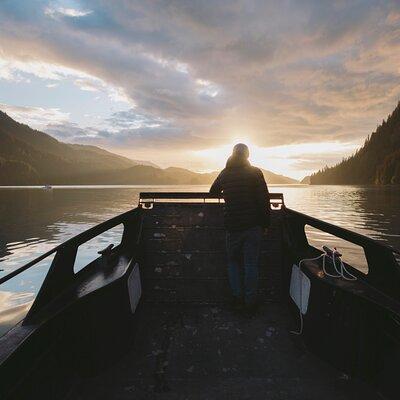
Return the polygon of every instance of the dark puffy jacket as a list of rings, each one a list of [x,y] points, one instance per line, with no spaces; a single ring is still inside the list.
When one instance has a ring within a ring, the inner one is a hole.
[[[225,226],[228,231],[242,230],[256,226],[268,227],[270,222],[270,205],[268,188],[261,170],[258,168],[251,166],[248,160],[231,156],[228,160],[225,169],[222,170],[210,188],[210,193],[215,194],[222,194],[225,201],[224,212],[224,220]]]

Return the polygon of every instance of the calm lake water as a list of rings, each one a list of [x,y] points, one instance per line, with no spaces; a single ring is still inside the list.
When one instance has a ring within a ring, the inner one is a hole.
[[[54,247],[69,238],[99,223],[136,206],[140,191],[208,191],[208,186],[124,186],[102,187],[57,187],[51,190],[45,190],[38,188],[0,188],[0,277],[6,274]],[[400,249],[400,187],[346,186],[270,185],[270,191],[284,194],[285,202],[288,207],[366,235]],[[52,260],[52,256],[0,287],[0,335],[24,316],[40,287],[44,277]],[[325,244],[338,247],[344,254],[344,259],[365,272],[366,268],[362,249],[318,231],[308,229],[309,242],[319,247]],[[113,242],[121,232],[116,229],[92,241],[79,251],[75,267],[77,270],[96,257],[97,250],[102,248]]]

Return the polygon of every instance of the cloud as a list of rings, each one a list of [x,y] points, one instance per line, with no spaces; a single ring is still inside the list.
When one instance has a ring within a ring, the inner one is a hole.
[[[60,6],[52,5],[47,7],[44,10],[44,14],[52,18],[62,17],[66,17],[77,18],[86,16],[92,13],[92,11],[90,10],[82,10],[74,8],[68,8]]]
[[[85,79],[78,79],[74,81],[74,84],[80,88],[82,90],[87,91],[91,91],[96,92],[102,89],[102,84],[96,81]]]
[[[59,81],[70,77],[74,77],[84,79],[89,79],[91,76],[79,70],[48,62],[31,59],[26,60],[20,59],[1,57],[1,51],[0,53],[0,78],[11,80],[20,81],[24,77],[31,76],[45,80]]]
[[[77,124],[70,121],[62,121],[50,122],[44,127],[44,131],[61,140],[73,143],[81,143],[92,144],[112,148],[118,152],[122,152],[127,149],[134,149],[139,148],[144,149],[171,150],[171,144],[172,142],[174,151],[186,150],[188,140],[192,144],[192,148],[201,149],[207,148],[211,145],[220,145],[223,143],[217,139],[205,141],[194,133],[178,128],[173,124],[163,119],[144,114],[139,114],[133,109],[117,112],[99,122],[96,127],[92,126],[82,127]]]
[[[65,142],[74,143],[78,143],[82,141],[86,141],[88,138],[92,138],[97,137],[98,131],[94,128],[89,127],[81,128],[78,124],[68,121],[55,121],[51,122],[49,121],[43,129],[45,132],[50,134],[58,139]]]
[[[59,109],[55,108],[28,107],[24,106],[16,106],[5,104],[0,103],[0,110],[6,113],[10,116],[18,121],[23,121],[27,124],[34,128],[41,129],[50,123],[65,123],[69,118],[69,114],[61,111]]]
[[[45,79],[61,80],[68,76],[83,90],[106,92],[111,99],[124,102],[134,109],[126,115],[114,115],[104,122],[104,131],[87,131],[87,141],[98,140],[115,148],[135,145],[145,148],[166,143],[172,148],[200,149],[230,141],[237,136],[245,136],[258,146],[271,147],[293,144],[339,141],[358,145],[394,107],[400,94],[400,4],[392,1],[364,0],[323,2],[312,0],[301,3],[291,0],[281,2],[226,0],[210,4],[194,1],[128,1],[105,2],[93,0],[27,3],[23,7],[16,2],[0,3],[0,58],[12,64],[0,72],[2,79],[18,78],[20,73],[32,73]],[[84,131],[78,135],[80,141],[86,140]]]

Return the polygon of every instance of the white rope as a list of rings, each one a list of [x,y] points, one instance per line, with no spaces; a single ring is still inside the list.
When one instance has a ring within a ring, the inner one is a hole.
[[[337,248],[334,248],[332,256],[334,268],[341,278],[342,278],[349,281],[353,281],[357,280],[357,278],[347,270],[340,256],[335,257],[338,253],[336,249]],[[338,258],[340,262],[340,270],[337,269],[336,262],[336,258]],[[347,277],[346,275],[347,273]]]
[[[325,250],[320,256],[313,258],[300,260],[298,266],[299,270],[300,282],[300,303],[299,308],[300,326],[298,331],[290,331],[290,333],[297,335],[301,335],[303,331],[304,324],[302,310],[302,280],[303,278],[301,268],[302,263],[306,261],[314,261],[318,260],[322,257],[322,268],[325,275],[336,278],[340,278],[344,279],[348,281],[354,281],[358,279],[347,270],[342,260],[339,252],[335,247],[332,251],[332,258]],[[334,267],[336,274],[332,274],[327,272],[326,267],[326,259],[327,257],[332,259]],[[339,270],[336,263],[336,262],[336,258],[340,261]]]

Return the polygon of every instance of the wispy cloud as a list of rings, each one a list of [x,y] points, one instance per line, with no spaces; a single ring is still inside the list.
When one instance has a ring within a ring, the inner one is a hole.
[[[69,118],[69,114],[61,111],[56,108],[47,108],[35,107],[19,106],[4,104],[0,103],[0,110],[6,113],[13,118],[19,121],[24,121],[33,127],[38,129],[42,129],[50,123],[54,123],[61,124],[67,122]]]
[[[53,5],[47,6],[44,10],[44,14],[50,17],[55,18],[59,17],[59,16],[75,18],[83,17],[88,15],[92,13],[92,11],[90,10],[85,10],[65,7],[54,4]]]
[[[102,89],[102,84],[99,82],[91,80],[85,79],[76,79],[74,82],[74,84],[80,88],[81,90],[88,91],[92,91],[96,92]]]

